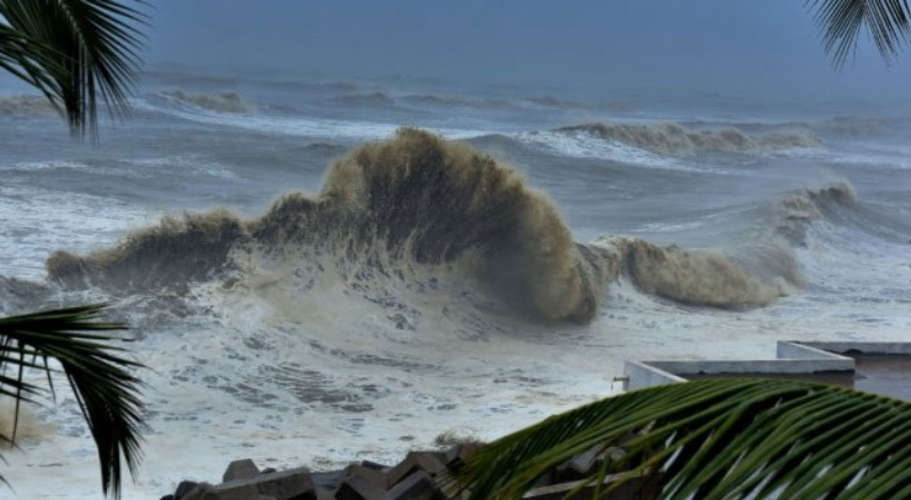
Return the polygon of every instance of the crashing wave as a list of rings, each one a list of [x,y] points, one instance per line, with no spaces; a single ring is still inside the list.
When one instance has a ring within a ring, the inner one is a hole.
[[[810,223],[824,218],[826,213],[836,206],[846,206],[853,205],[856,201],[856,196],[853,188],[849,183],[842,181],[833,183],[819,189],[801,189],[780,200],[776,206],[779,221],[775,229],[776,233],[784,238],[792,244],[801,246],[806,245],[806,234]]]
[[[765,304],[777,295],[720,254],[686,252],[671,248],[660,248],[640,240],[618,239],[587,245],[576,244],[554,205],[546,196],[529,188],[519,173],[468,147],[419,130],[402,128],[392,140],[363,145],[332,165],[322,192],[314,197],[298,193],[285,195],[260,219],[243,220],[224,210],[163,220],[160,225],[132,233],[119,246],[83,256],[57,251],[46,262],[51,280],[73,287],[97,286],[118,290],[140,290],[185,286],[189,282],[222,279],[244,272],[252,255],[263,255],[288,263],[278,267],[311,277],[328,263],[351,284],[378,276],[402,276],[405,269],[416,267],[473,278],[507,302],[546,319],[588,322],[594,319],[607,284],[625,273],[643,290],[687,303],[726,307],[747,307]]]
[[[32,117],[47,116],[55,114],[55,109],[45,97],[41,96],[18,96],[0,97],[0,116],[9,116]]]
[[[770,151],[786,149],[819,147],[821,143],[817,137],[807,132],[797,130],[752,136],[734,127],[715,129],[691,129],[677,123],[666,122],[664,123],[593,123],[557,128],[556,132],[567,134],[585,134],[602,139],[618,142],[656,153],[668,155],[683,155],[698,152],[733,152]]]
[[[687,251],[673,245],[662,247],[637,238],[617,236],[605,236],[596,240],[589,248],[595,251],[601,252],[602,260],[609,263],[608,280],[613,281],[623,276],[628,277],[640,291],[660,296],[683,304],[734,309],[764,306],[787,294],[785,284],[780,281],[767,283],[747,273],[745,269],[729,257],[718,251]]]
[[[206,94],[190,94],[179,90],[164,92],[161,94],[170,99],[184,104],[188,104],[202,109],[224,113],[251,113],[256,111],[256,107],[246,102],[235,92],[229,92]]]

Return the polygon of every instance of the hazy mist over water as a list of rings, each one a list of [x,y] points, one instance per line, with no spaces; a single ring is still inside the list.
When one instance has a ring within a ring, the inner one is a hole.
[[[43,98],[8,77],[0,77],[0,314],[92,301],[110,302],[114,316],[130,322],[133,353],[147,365],[149,424],[142,474],[126,498],[164,495],[181,479],[217,480],[228,460],[248,457],[272,467],[336,468],[355,458],[395,463],[407,449],[426,447],[444,430],[489,439],[610,392],[626,358],[771,358],[778,339],[906,340],[911,327],[911,54],[903,53],[888,67],[865,39],[843,70],[833,69],[803,1],[695,1],[337,2],[151,1],[144,67],[128,120],[102,124],[99,145],[78,143]],[[19,491],[77,498],[98,493],[94,452],[77,407],[62,394],[60,408],[43,408],[27,415],[32,434],[7,470]],[[40,478],[47,463],[63,465],[53,486]]]
[[[540,85],[603,96],[616,92],[641,92],[672,96],[716,93],[792,102],[808,99],[819,103],[843,97],[855,102],[890,100],[906,102],[911,66],[899,63],[888,69],[865,36],[855,56],[841,73],[834,70],[823,52],[817,28],[804,2],[777,0],[758,2],[720,0],[643,2],[628,0],[605,2],[588,0],[558,7],[549,1],[505,2],[466,1],[457,3],[344,1],[328,3],[281,0],[260,4],[238,1],[205,0],[190,2],[155,2],[147,61],[172,61],[194,67],[232,72],[265,70],[301,76],[347,76],[368,77],[402,75],[443,79],[452,83]]]

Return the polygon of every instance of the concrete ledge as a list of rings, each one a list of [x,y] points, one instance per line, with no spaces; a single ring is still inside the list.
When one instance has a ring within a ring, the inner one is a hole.
[[[837,354],[827,349],[822,348],[795,341],[778,341],[776,354],[778,359],[832,359],[853,360],[851,358]]]
[[[650,361],[644,362],[648,365],[684,378],[688,375],[758,374],[810,374],[824,372],[854,372],[854,362],[853,358],[839,357],[842,359],[785,359],[763,360],[730,360],[670,361]]]
[[[807,341],[793,342],[790,343],[825,351],[832,353],[847,354],[894,355],[911,355],[911,342],[844,342],[840,341],[830,342],[826,341],[812,342]],[[779,346],[783,343],[779,341]]]
[[[855,371],[855,359],[841,354],[856,352],[882,354],[911,354],[911,343],[847,342],[818,342],[778,341],[776,352],[776,359],[758,360],[677,360],[627,361],[624,366],[625,379],[624,390],[633,390],[658,385],[688,381],[687,377],[711,375],[742,375],[773,376],[790,375],[839,374],[852,378]]]
[[[624,364],[624,374],[626,379],[624,385],[624,390],[634,390],[646,387],[682,382],[686,382],[686,379],[651,365],[647,362],[627,361]]]

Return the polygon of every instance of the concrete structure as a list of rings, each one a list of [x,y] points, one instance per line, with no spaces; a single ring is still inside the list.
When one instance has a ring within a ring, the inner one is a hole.
[[[911,342],[858,342],[836,341],[830,342],[826,341],[814,342],[807,341],[798,343],[803,346],[814,348],[832,353],[848,354],[879,355],[907,355],[911,356]],[[790,342],[796,344],[798,342]]]
[[[774,376],[792,375],[803,376],[824,375],[834,380],[852,381],[855,373],[855,359],[849,355],[911,355],[911,343],[867,342],[824,342],[778,341],[775,359],[759,360],[672,360],[650,361],[626,361],[624,368],[624,390],[633,390],[661,384],[682,382],[692,378],[704,378],[708,376],[741,375]]]

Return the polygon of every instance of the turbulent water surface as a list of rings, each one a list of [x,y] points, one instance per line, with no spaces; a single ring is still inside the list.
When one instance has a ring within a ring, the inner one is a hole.
[[[229,459],[250,457],[265,466],[335,467],[353,459],[394,460],[411,447],[428,447],[440,432],[489,438],[580,403],[612,393],[624,359],[691,357],[772,357],[776,339],[902,340],[911,325],[911,120],[904,113],[702,96],[657,101],[636,95],[590,99],[531,88],[460,87],[419,80],[343,81],[207,75],[171,69],[148,72],[128,123],[103,128],[100,148],[69,141],[59,119],[43,100],[6,88],[0,98],[0,314],[92,301],[109,302],[112,316],[131,323],[131,353],[146,365],[146,458],[132,495],[163,495],[181,478],[216,480]],[[18,492],[78,497],[97,493],[94,451],[73,397],[61,392],[57,405],[28,410],[23,453],[6,453]],[[54,485],[41,480],[53,470]]]

